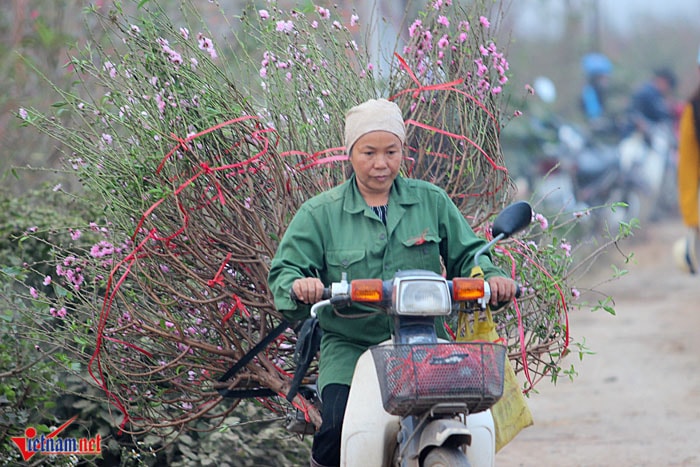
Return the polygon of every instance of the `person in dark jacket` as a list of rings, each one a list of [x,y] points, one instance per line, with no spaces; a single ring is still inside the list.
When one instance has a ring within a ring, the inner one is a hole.
[[[672,94],[676,86],[676,76],[669,68],[661,68],[654,71],[652,79],[645,83],[632,94],[627,112],[629,120],[628,132],[636,130],[646,134],[650,125],[664,123],[672,124],[675,118],[674,108],[671,102]]]
[[[372,99],[348,110],[345,123],[345,144],[354,173],[347,181],[306,201],[295,215],[280,242],[269,272],[269,285],[277,307],[288,320],[300,320],[309,317],[309,305],[319,301],[324,287],[340,280],[342,272],[347,274],[347,280],[370,278],[391,279],[398,270],[423,269],[446,274],[448,278],[469,275],[474,264],[474,253],[486,242],[475,234],[462,214],[443,189],[425,181],[405,178],[399,174],[404,152],[405,130],[403,117],[397,104],[384,99]],[[313,438],[311,466],[334,466],[340,463],[341,430],[352,377],[357,360],[365,350],[390,338],[390,317],[356,305],[336,312],[328,308],[320,310],[318,317],[323,333],[320,354],[318,386],[322,401],[322,425]],[[480,265],[491,288],[493,304],[513,300],[517,284],[493,264],[489,255],[480,256]],[[290,298],[290,288],[303,303],[299,304]]]

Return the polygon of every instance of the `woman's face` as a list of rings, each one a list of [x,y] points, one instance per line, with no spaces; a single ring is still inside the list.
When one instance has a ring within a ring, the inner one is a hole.
[[[402,159],[402,143],[398,136],[386,131],[374,131],[361,136],[353,145],[350,157],[350,161],[354,170],[359,190],[368,203],[375,206],[374,202],[379,202],[383,204],[388,200],[387,196],[394,180],[398,174]]]

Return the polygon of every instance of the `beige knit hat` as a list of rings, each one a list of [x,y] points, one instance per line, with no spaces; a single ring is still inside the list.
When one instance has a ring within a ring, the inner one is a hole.
[[[398,105],[385,99],[371,99],[352,108],[346,113],[345,128],[345,146],[348,154],[349,154],[355,142],[362,136],[373,131],[386,131],[394,134],[400,139],[402,144],[405,142],[405,127],[402,113]]]

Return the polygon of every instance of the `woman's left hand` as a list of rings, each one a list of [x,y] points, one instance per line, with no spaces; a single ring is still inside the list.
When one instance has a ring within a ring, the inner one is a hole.
[[[495,306],[513,300],[515,297],[517,289],[517,284],[513,279],[501,276],[495,276],[487,279],[491,292],[491,298],[490,305]]]

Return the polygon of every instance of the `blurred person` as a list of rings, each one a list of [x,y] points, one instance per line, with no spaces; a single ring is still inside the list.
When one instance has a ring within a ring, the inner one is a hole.
[[[698,264],[696,253],[696,245],[699,235],[699,223],[700,165],[700,84],[684,105],[679,123],[678,138],[678,204],[683,223],[688,228],[685,236],[677,242],[675,249],[676,259],[681,268],[693,274],[697,274]],[[699,73],[700,71],[700,49],[697,56]]]
[[[616,133],[616,126],[614,120],[609,114],[606,103],[607,96],[609,89],[610,78],[613,68],[612,64],[608,57],[600,53],[589,53],[584,56],[581,63],[582,69],[586,78],[586,82],[581,90],[580,101],[581,109],[590,128],[595,133]]]
[[[622,139],[618,145],[621,170],[637,180],[645,188],[646,196],[644,215],[640,220],[643,222],[647,220],[654,222],[673,213],[678,205],[676,190],[664,189],[668,184],[675,182],[677,137],[676,128],[677,117],[676,104],[673,95],[676,85],[676,77],[673,71],[667,68],[654,69],[652,77],[635,90],[630,98],[626,113],[626,120]]]
[[[673,71],[667,68],[660,68],[655,70],[651,79],[643,84],[632,94],[627,111],[628,119],[628,132],[639,131],[646,136],[651,126],[657,124],[673,124],[675,115],[672,94],[675,89],[677,80]]]

